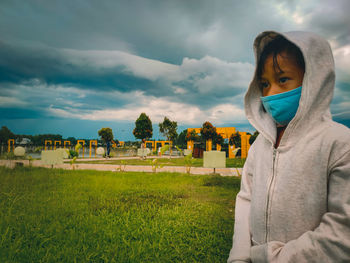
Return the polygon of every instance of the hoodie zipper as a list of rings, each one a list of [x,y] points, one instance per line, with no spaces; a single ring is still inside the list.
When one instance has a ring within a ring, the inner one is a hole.
[[[265,220],[266,226],[265,243],[267,243],[268,235],[268,227],[269,223],[268,221],[269,217],[268,213],[269,214],[270,201],[271,195],[271,190],[275,175],[275,167],[276,151],[277,153],[276,148],[273,147],[273,157],[272,170],[272,174],[271,179],[269,183],[267,195],[267,202],[266,209]]]

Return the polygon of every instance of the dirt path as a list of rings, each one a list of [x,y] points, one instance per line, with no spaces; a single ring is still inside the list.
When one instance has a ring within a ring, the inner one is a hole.
[[[133,165],[120,165],[102,164],[98,164],[80,163],[78,162],[74,165],[75,169],[84,170],[114,171],[117,172],[121,170],[123,171],[144,172],[153,172],[152,166]],[[242,168],[216,168],[215,172],[223,176],[239,176],[242,172]],[[17,165],[29,166],[29,160],[0,160],[0,165],[13,168]],[[186,167],[182,166],[164,166],[164,167],[156,169],[156,172],[171,172],[186,173]],[[192,174],[211,174],[214,172],[214,168],[191,167],[190,172]],[[42,164],[40,160],[36,160],[32,162],[32,166],[36,167],[40,167],[51,168],[51,165],[46,165]],[[52,166],[55,168],[72,169],[72,165],[67,163]],[[117,159],[115,158],[111,158],[110,160]],[[101,160],[105,160],[104,158]],[[86,161],[86,159],[83,160]]]

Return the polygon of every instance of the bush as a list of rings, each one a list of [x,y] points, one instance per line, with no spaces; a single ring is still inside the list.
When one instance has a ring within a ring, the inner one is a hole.
[[[43,147],[41,146],[39,146],[34,149],[34,153],[41,153],[41,152],[43,149]]]
[[[72,149],[70,150],[69,151],[69,159],[73,159],[74,157],[78,157],[79,155],[80,154],[76,151]]]
[[[17,158],[12,151],[11,152],[7,152],[2,155],[1,154],[1,159],[9,160],[13,160],[17,159]]]

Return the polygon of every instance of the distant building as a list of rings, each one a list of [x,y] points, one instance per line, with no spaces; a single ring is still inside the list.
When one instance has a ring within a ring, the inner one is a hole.
[[[241,136],[241,158],[246,158],[248,153],[249,147],[250,149],[249,138],[252,136],[244,132],[238,132]],[[224,139],[230,139],[231,135],[237,132],[235,127],[216,127],[216,129],[217,133],[221,135]],[[233,146],[229,146],[229,158],[235,158],[236,153],[235,149],[235,145],[231,145]],[[188,142],[187,140],[187,149],[193,151],[191,152],[195,152],[195,145],[194,141],[189,140]],[[212,149],[212,140],[207,140],[206,143],[206,151],[211,151]],[[188,128],[187,131],[188,135],[193,129],[198,135],[200,132],[200,128]],[[216,145],[216,149],[220,151],[221,150],[221,146],[220,145]]]

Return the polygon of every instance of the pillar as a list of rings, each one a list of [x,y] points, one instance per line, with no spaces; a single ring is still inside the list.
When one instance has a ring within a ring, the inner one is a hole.
[[[209,138],[206,142],[206,151],[211,151],[212,149],[212,140],[210,139]]]
[[[235,145],[229,145],[229,158],[235,158],[235,149],[236,149]]]
[[[187,149],[192,151],[193,153],[194,147],[194,141],[193,140],[189,140],[188,142],[187,140]]]

